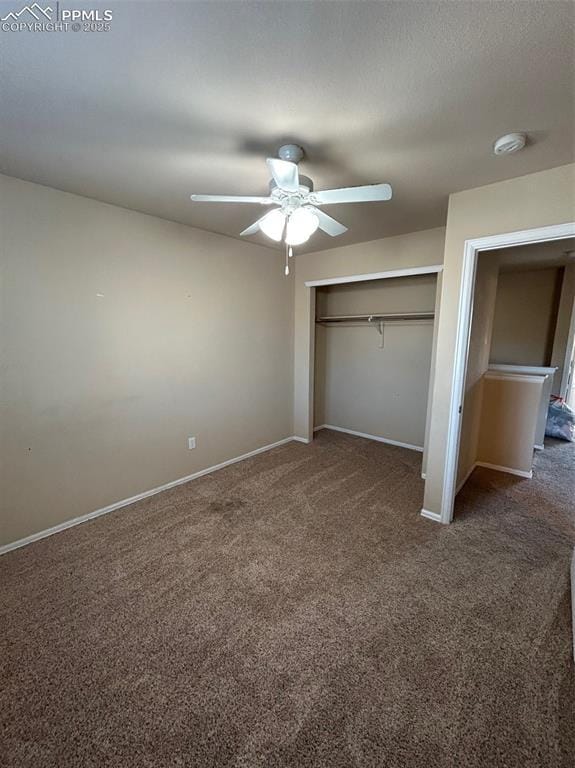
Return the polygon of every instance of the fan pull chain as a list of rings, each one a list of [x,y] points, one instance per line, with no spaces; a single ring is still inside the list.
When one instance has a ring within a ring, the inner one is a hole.
[[[285,266],[284,272],[287,277],[289,274],[289,267],[288,260],[290,255],[291,247],[288,247],[287,242],[286,245]]]
[[[291,246],[289,246],[288,255],[289,258],[292,258],[293,256],[293,250]]]

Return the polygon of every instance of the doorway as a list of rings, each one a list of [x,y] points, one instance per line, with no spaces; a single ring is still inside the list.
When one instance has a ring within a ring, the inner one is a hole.
[[[479,382],[489,367],[494,316],[494,306],[499,270],[494,267],[496,259],[490,264],[480,259],[489,259],[490,254],[522,246],[540,246],[554,242],[559,243],[564,255],[564,268],[571,260],[572,240],[575,236],[575,224],[571,223],[467,241],[464,250],[463,277],[460,296],[458,331],[454,364],[454,385],[449,417],[449,433],[445,480],[445,491],[441,522],[452,521],[455,496],[473,469],[473,457],[478,445],[482,394]],[[562,369],[556,379],[560,391],[565,396],[569,380],[570,362],[569,356],[573,347],[573,299],[567,311],[562,311],[562,322],[567,324],[563,348],[564,357],[556,367]],[[484,335],[472,336],[472,321],[483,325]],[[532,256],[532,267],[540,266],[540,256]],[[542,376],[541,372],[524,371],[522,376]],[[500,379],[509,371],[499,371]],[[486,269],[477,269],[481,263],[486,264]],[[526,381],[522,383],[535,385],[535,381]],[[532,366],[542,368],[551,366]]]

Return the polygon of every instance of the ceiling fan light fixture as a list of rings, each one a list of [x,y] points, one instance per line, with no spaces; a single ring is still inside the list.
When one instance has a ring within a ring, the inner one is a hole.
[[[277,242],[281,242],[284,230],[286,217],[284,213],[279,209],[274,209],[267,214],[261,221],[259,225],[261,231],[271,239]]]
[[[299,245],[305,243],[318,228],[319,224],[319,218],[310,210],[302,207],[295,210],[289,217],[287,222],[285,242],[291,246]]]
[[[195,202],[203,202],[257,204],[278,207],[270,211],[240,232],[240,237],[248,237],[260,232],[278,243],[284,240],[286,247],[285,273],[289,274],[288,260],[292,255],[292,247],[306,243],[318,228],[332,238],[348,232],[348,228],[320,209],[325,205],[351,203],[380,202],[391,200],[392,194],[391,185],[383,183],[315,191],[312,180],[299,174],[298,163],[304,156],[302,148],[296,145],[285,145],[279,148],[279,157],[265,159],[271,176],[268,195],[264,196],[192,194],[191,199]]]

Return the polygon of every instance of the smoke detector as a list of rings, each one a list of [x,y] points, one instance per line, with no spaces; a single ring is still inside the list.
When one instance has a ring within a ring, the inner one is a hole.
[[[505,155],[514,153],[524,148],[526,143],[526,135],[522,133],[511,133],[501,137],[495,141],[493,148],[494,155]]]

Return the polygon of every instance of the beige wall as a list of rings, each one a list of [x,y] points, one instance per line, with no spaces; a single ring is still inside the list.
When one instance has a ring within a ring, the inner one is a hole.
[[[352,314],[363,314],[371,312],[386,312],[395,313],[417,311],[434,312],[437,279],[436,274],[426,274],[334,285],[317,288],[317,314],[335,315]]]
[[[441,264],[444,245],[445,232],[443,227],[409,234],[302,255],[296,257],[294,328],[294,430],[296,435],[309,440],[313,435],[313,414],[309,408],[313,399],[315,292],[305,286],[305,281],[371,273],[395,269]]]
[[[562,270],[558,268],[547,268],[522,271],[501,272],[499,276],[490,357],[490,363],[545,366],[550,364],[557,313],[557,307]],[[489,254],[480,256],[480,260],[489,258]]]
[[[479,256],[476,273],[475,291],[467,367],[460,442],[456,483],[457,488],[475,464],[482,414],[482,379],[488,367],[498,284],[498,265],[488,252]]]
[[[292,434],[292,399],[293,281],[283,277],[281,253],[7,177],[0,177],[1,253],[3,269],[1,403],[2,504],[0,543],[7,543],[239,455]],[[198,448],[189,452],[186,437],[196,435]]]
[[[341,324],[316,327],[315,381],[315,425],[329,424],[421,447],[424,443],[433,332],[433,320],[415,322],[387,323],[384,328],[384,345],[380,347],[381,338],[376,328],[363,324]],[[367,314],[380,312],[434,311],[437,279],[434,274],[332,286],[316,290],[317,315]]]
[[[464,245],[467,239],[575,221],[575,165],[569,165],[450,195],[445,245],[442,294],[437,346],[436,373],[433,390],[431,423],[429,435],[427,478],[425,489],[424,507],[432,513],[440,514],[442,509],[447,440],[453,380],[453,362],[457,328]]]
[[[539,404],[541,400],[544,378],[514,375],[486,374],[482,382],[482,404],[477,456],[477,461],[529,474],[532,469],[535,434]]]

